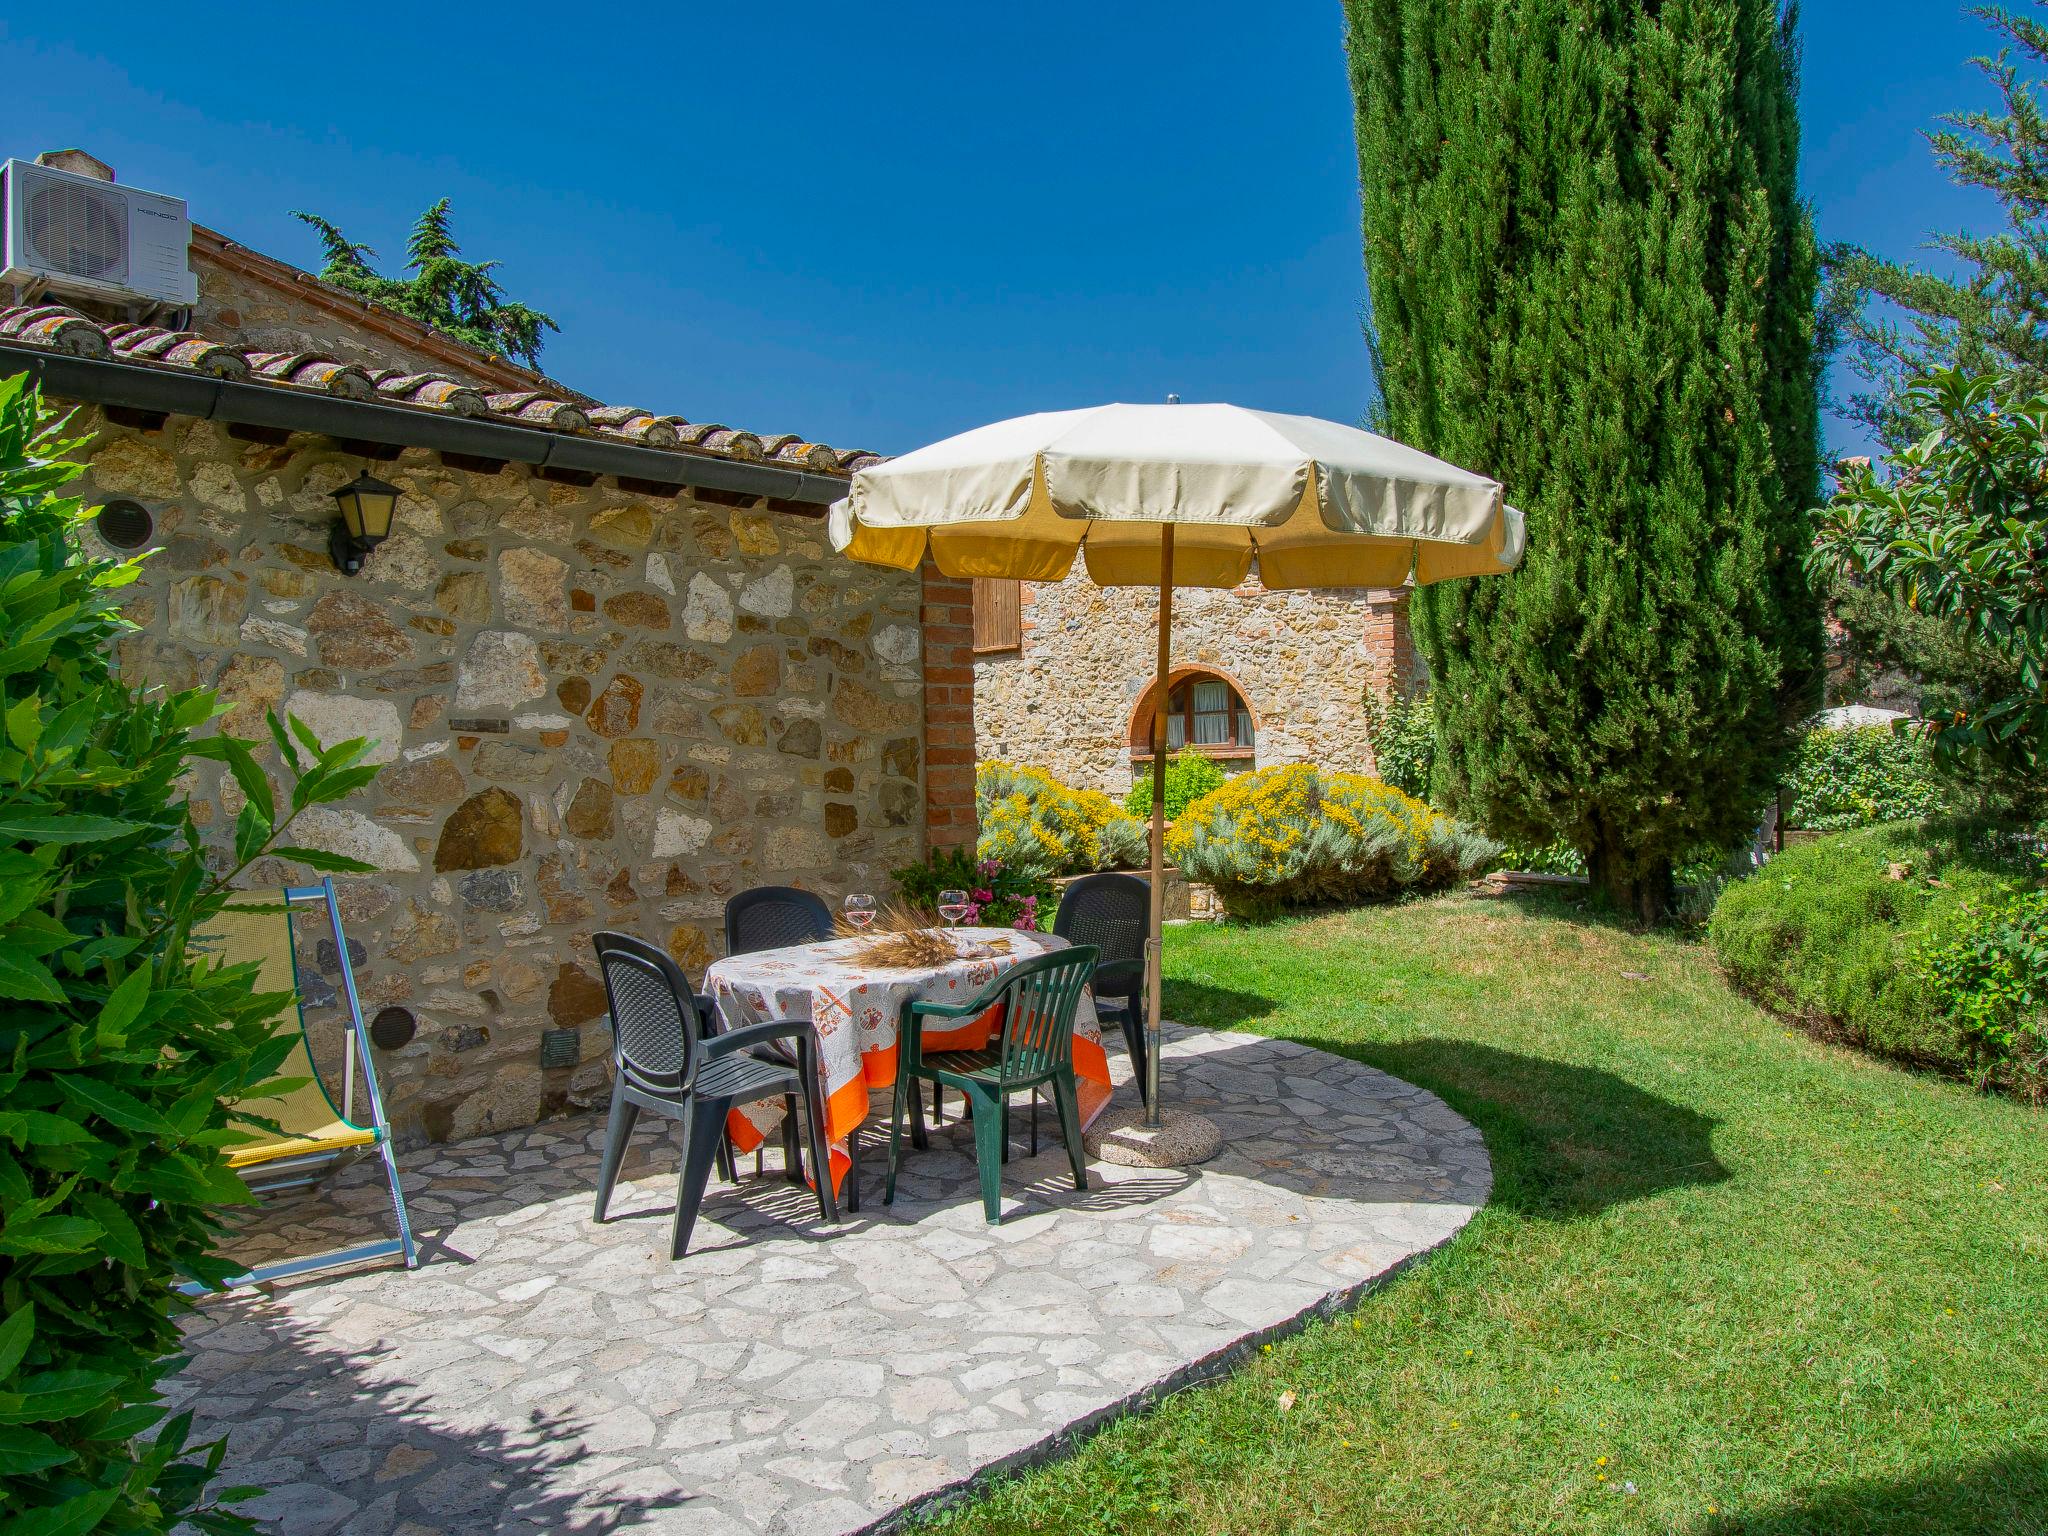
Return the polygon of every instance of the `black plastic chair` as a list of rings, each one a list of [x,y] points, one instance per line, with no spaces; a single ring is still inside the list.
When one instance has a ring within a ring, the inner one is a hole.
[[[1098,952],[1091,946],[1073,946],[1025,961],[1000,974],[979,996],[958,1004],[911,999],[904,1004],[899,1027],[899,1057],[892,1107],[884,1204],[893,1203],[905,1111],[909,1110],[914,1144],[924,1145],[920,1079],[962,1090],[971,1108],[985,1217],[990,1224],[1000,1224],[1000,1175],[1006,1152],[1008,1096],[1048,1086],[1057,1107],[1077,1191],[1087,1188],[1072,1050],[1074,1020],[1081,994],[1095,969]],[[1000,1004],[1004,1009],[1002,1036],[996,1046],[979,1050],[923,1053],[922,1034],[924,1019],[969,1020]]]
[[[1101,955],[1093,986],[1098,1018],[1106,1022],[1113,1016],[1121,1024],[1142,1101],[1149,1105],[1147,1063],[1144,948],[1149,929],[1150,884],[1127,874],[1098,872],[1073,881],[1064,891],[1051,930],[1073,944],[1095,946]]]
[[[753,887],[728,899],[724,915],[725,954],[736,955],[823,941],[834,937],[834,919],[823,898],[794,886]]]
[[[660,948],[627,935],[602,931],[593,937],[609,1004],[615,1077],[594,1217],[601,1224],[641,1110],[682,1121],[685,1149],[672,1236],[672,1259],[684,1256],[733,1104],[781,1096],[793,1120],[800,1100],[822,1220],[836,1224],[838,1215],[826,1151],[812,1025],[803,1021],[775,1021],[706,1036],[697,996],[679,967]],[[752,1048],[786,1043],[793,1049],[794,1062],[755,1056]],[[794,1182],[803,1179],[801,1160],[791,1156],[786,1173]]]
[[[831,911],[822,898],[801,888],[781,886],[751,888],[728,899],[724,915],[725,954],[738,955],[828,940],[836,936]],[[859,1151],[856,1132],[847,1145],[854,1165],[849,1174],[847,1209],[858,1212]],[[786,1134],[785,1147],[794,1149],[794,1137]],[[729,1151],[722,1168],[730,1164]]]

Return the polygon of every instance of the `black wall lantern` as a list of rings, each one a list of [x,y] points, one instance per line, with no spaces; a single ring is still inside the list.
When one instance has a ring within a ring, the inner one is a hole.
[[[369,552],[389,536],[399,489],[365,473],[333,492],[341,513],[330,534],[330,556],[335,567],[344,574],[358,574]]]

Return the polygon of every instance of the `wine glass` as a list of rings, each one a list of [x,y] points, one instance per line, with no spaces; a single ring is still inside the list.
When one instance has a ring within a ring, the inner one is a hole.
[[[843,902],[843,911],[846,921],[857,930],[864,930],[872,924],[876,915],[876,899],[872,893],[853,892],[846,895]]]
[[[939,892],[937,908],[940,915],[950,927],[955,927],[972,911],[968,891],[960,889],[947,889]]]

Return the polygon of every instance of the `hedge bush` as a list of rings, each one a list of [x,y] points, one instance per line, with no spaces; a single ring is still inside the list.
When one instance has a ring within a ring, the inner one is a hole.
[[[1970,1080],[2039,1096],[2048,1079],[2018,1029],[2019,1007],[2001,1008],[1976,994],[2010,982],[2025,951],[2024,918],[2009,916],[2036,888],[2026,838],[1969,822],[1887,823],[1791,846],[1752,877],[1727,886],[1709,919],[1708,938],[1731,980],[1765,1005],[1824,1036]]]
[[[1786,788],[1786,825],[1821,831],[1841,831],[1882,822],[1923,820],[1945,809],[1942,787],[1935,777],[1928,749],[1922,736],[1883,725],[1811,731],[1804,738]]]
[[[1431,799],[1436,747],[1434,705],[1427,690],[1404,696],[1368,687],[1362,697],[1363,711],[1371,740],[1379,779],[1417,799]]]
[[[979,765],[976,780],[976,807],[980,830],[978,854],[1024,876],[1047,878],[1146,864],[1148,856],[1146,827],[1103,793],[1071,789],[1039,767],[992,759]]]
[[[211,1256],[223,1206],[251,1199],[220,1153],[258,1120],[231,1107],[274,1077],[290,1043],[273,1039],[271,1022],[284,997],[253,991],[254,965],[218,967],[188,953],[187,944],[225,904],[230,880],[266,851],[330,869],[363,867],[313,850],[273,846],[299,809],[348,794],[378,770],[357,765],[371,744],[357,740],[324,753],[297,722],[298,746],[272,716],[273,746],[294,772],[286,808],[247,743],[190,736],[217,712],[211,692],[132,693],[110,674],[108,654],[126,625],[113,610],[137,566],[80,557],[81,503],[56,493],[80,471],[39,418],[36,398],[19,378],[0,382],[0,1258],[0,1527],[12,1536],[254,1529],[224,1506],[248,1490],[207,1491],[223,1448],[189,1446],[190,1413],[167,1419],[156,1384],[177,1365],[177,1280],[220,1282],[235,1267]],[[248,798],[225,849],[203,848],[177,782],[199,757],[225,762]]]
[[[1287,908],[1383,899],[1408,892],[1439,889],[1479,871],[1498,851],[1498,845],[1381,781],[1363,775],[1321,772],[1311,765],[1297,764],[1244,773],[1189,807],[1169,835],[1168,851],[1190,878],[1212,884],[1230,914],[1257,920]]]
[[[1185,747],[1167,762],[1164,802],[1166,820],[1177,820],[1189,804],[1223,785],[1229,777],[1211,758],[1191,747]],[[1149,821],[1152,803],[1152,777],[1147,764],[1139,770],[1123,807],[1142,821]]]

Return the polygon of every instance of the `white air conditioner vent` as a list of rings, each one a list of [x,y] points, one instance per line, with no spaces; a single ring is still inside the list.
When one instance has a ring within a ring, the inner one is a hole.
[[[5,267],[0,281],[39,284],[55,292],[144,299],[178,305],[195,304],[198,284],[189,264],[190,225],[184,201],[12,159],[4,164]]]

